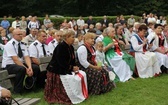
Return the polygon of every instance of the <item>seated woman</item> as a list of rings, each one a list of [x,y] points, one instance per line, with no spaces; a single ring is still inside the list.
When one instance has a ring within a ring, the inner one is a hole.
[[[147,36],[148,42],[148,43],[152,43],[153,45],[151,49],[154,53],[155,52],[156,55],[159,63],[159,65],[161,69],[162,73],[165,73],[163,72],[167,73],[168,65],[168,59],[167,61],[168,57],[167,54],[168,50],[168,46],[167,43],[166,38],[162,33],[162,25],[160,24],[155,24],[154,27],[154,31],[150,34]],[[153,44],[152,42],[153,40]]]
[[[9,40],[9,39],[6,34],[6,30],[4,28],[0,33],[0,45],[1,43],[0,47],[2,51],[4,47],[4,46]]]
[[[75,34],[74,31],[70,30],[64,30],[63,33],[63,42],[59,43],[55,49],[53,55],[52,59],[49,64],[47,68],[48,72],[47,73],[47,80],[44,94],[45,98],[45,100],[49,103],[69,104],[75,104],[79,103],[83,101],[88,97],[87,84],[86,75],[84,71],[79,70],[79,67],[75,66],[75,58],[74,49],[72,45],[74,42],[74,38]]]
[[[103,39],[105,55],[106,59],[111,67],[115,70],[114,71],[118,77],[119,79],[119,81],[124,82],[129,80],[130,79],[135,79],[132,76],[135,66],[135,59],[130,55],[125,52],[121,51],[121,49],[120,49],[118,41],[115,38],[115,29],[110,27],[108,27],[107,30],[107,36]]]
[[[116,33],[115,39],[117,40],[121,48],[124,50],[125,46],[128,45],[129,45],[129,43],[124,34],[123,30],[123,26],[121,24],[117,24],[119,25],[116,25],[115,29]]]
[[[160,70],[159,63],[157,59],[156,54],[153,52],[149,52],[148,49],[150,49],[152,46],[152,44],[148,44],[148,40],[145,37],[147,30],[148,29],[146,25],[140,25],[140,27],[138,29],[138,33],[132,36],[131,41],[131,48],[130,53],[135,56],[136,64],[137,69],[139,77],[142,78],[146,78],[156,76],[161,72]]]
[[[77,55],[79,66],[81,69],[85,71],[87,75],[88,91],[90,95],[96,94],[96,95],[110,91],[111,89],[115,87],[116,86],[112,83],[114,82],[110,82],[109,77],[108,71],[107,71],[100,66],[98,66],[95,60],[95,55],[96,57],[94,46],[93,48],[94,42],[94,40],[96,36],[94,33],[88,33],[84,35],[84,44],[80,46],[77,50]]]

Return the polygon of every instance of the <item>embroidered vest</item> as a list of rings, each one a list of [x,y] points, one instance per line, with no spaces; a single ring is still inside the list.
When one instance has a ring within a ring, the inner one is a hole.
[[[138,43],[139,45],[143,43],[140,38],[136,35],[132,35],[135,36],[138,41]],[[136,52],[133,48],[132,43],[131,44],[130,52]],[[143,47],[143,51],[146,52],[147,50],[146,49],[147,45],[146,45],[144,46]]]

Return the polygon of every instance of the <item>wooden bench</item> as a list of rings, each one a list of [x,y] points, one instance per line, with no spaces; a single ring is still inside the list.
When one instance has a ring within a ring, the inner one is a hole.
[[[9,75],[7,70],[2,70],[1,65],[2,60],[2,56],[0,56],[0,86],[1,86],[8,89],[13,91],[13,88],[14,84],[13,86],[14,81],[13,77],[14,79],[16,75],[15,74],[11,74]],[[36,105],[39,101],[40,103],[40,98],[15,98],[16,101],[21,105]],[[46,62],[47,58],[43,58],[39,61],[41,61],[41,64],[43,64],[47,63],[49,61]],[[18,105],[13,99],[12,101],[12,105]],[[44,68],[43,65],[42,67]]]
[[[4,87],[8,89],[11,89],[12,87],[12,85],[10,79],[8,77],[8,71],[7,70],[3,70],[1,71],[0,72],[0,84],[3,88]]]
[[[13,90],[13,86],[15,85],[13,85],[15,76],[17,76],[15,74],[11,74],[9,75],[7,70],[2,70],[0,67],[0,85],[6,88],[11,90],[12,88]],[[48,64],[50,61],[52,57],[53,56],[49,56],[45,57],[39,58],[40,66],[39,64],[40,70],[41,72],[46,71],[46,66],[47,68]],[[1,55],[0,58],[0,66],[1,68],[2,57]]]
[[[1,86],[11,90],[13,89],[13,84],[12,83],[14,82],[11,82],[16,75],[15,74],[11,74],[9,75],[7,70],[2,70],[1,65],[2,60],[2,56],[0,56],[0,84]]]
[[[15,98],[16,101],[21,105],[35,105],[40,102],[40,98]],[[12,101],[12,105],[18,105],[13,99]]]
[[[50,61],[52,57],[53,56],[46,56],[48,57],[43,57],[39,58],[40,66],[39,64],[40,70],[41,72],[46,71],[46,66],[47,68],[48,64]]]

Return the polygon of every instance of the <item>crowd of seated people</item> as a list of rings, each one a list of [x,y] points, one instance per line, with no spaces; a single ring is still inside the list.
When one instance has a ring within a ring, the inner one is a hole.
[[[86,22],[83,19],[81,15],[78,20],[72,19],[69,21],[65,19],[60,25],[59,28],[55,28],[47,14],[42,24],[41,25],[36,16],[30,16],[25,19],[24,15],[20,21],[18,16],[11,26],[5,15],[0,27],[0,48],[3,53],[2,68],[7,70],[9,74],[16,74],[14,85],[14,93],[20,93],[24,92],[24,84],[23,84],[25,76],[32,77],[36,86],[40,88],[44,88],[44,95],[45,99],[48,103],[71,104],[79,103],[88,98],[88,95],[99,95],[110,91],[117,87],[116,86],[115,82],[125,82],[131,80],[136,80],[135,76],[141,78],[156,77],[163,73],[168,73],[168,63],[167,59],[168,49],[167,43],[168,35],[168,26],[162,15],[159,19],[151,13],[149,15],[143,14],[142,18],[139,22],[135,20],[132,14],[128,20],[125,19],[123,15],[117,17],[116,22],[112,23],[109,21],[107,16],[103,16],[101,21],[96,22],[91,15]],[[44,73],[40,71],[38,58],[47,56],[53,56]],[[130,46],[130,51],[125,51],[125,46]]]

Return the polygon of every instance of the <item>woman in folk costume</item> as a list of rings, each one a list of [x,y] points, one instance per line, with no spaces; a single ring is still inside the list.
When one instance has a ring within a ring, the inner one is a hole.
[[[117,39],[120,46],[120,47],[124,49],[126,45],[130,45],[127,39],[124,34],[125,34],[123,31],[124,28],[123,27],[121,24],[117,24],[119,25],[116,25],[115,29],[116,33],[115,38]],[[128,29],[127,30],[128,32]]]
[[[136,64],[138,73],[140,78],[146,78],[155,76],[159,75],[160,71],[161,73],[157,58],[155,53],[147,51],[152,47],[152,44],[148,44],[148,40],[145,37],[145,35],[147,31],[147,26],[145,25],[140,25],[139,30],[138,28],[138,33],[132,36],[131,41],[131,48],[130,53],[135,56]]]
[[[162,34],[166,37],[167,43],[168,41],[168,24],[166,24],[163,26],[163,29]]]
[[[111,67],[115,70],[114,71],[119,78],[119,81],[124,82],[130,79],[135,79],[132,76],[134,70],[135,64],[135,59],[130,55],[125,52],[122,52],[119,46],[119,44],[117,40],[115,38],[115,29],[110,27],[108,27],[107,30],[107,36],[103,39],[105,55],[106,59]]]
[[[80,68],[86,72],[87,76],[88,90],[89,94],[93,95],[94,94],[96,95],[110,91],[111,89],[115,87],[116,86],[112,83],[114,82],[110,82],[108,71],[107,71],[97,64],[95,60],[96,55],[95,50],[93,46],[94,44],[94,40],[96,36],[94,33],[88,33],[84,35],[84,44],[80,46],[77,50],[78,63]]]
[[[47,68],[48,72],[47,73],[47,80],[45,88],[44,96],[46,101],[49,103],[70,104],[77,104],[85,100],[88,96],[87,85],[87,81],[85,72],[79,70],[79,67],[75,66],[75,58],[74,49],[72,45],[74,43],[74,39],[75,33],[71,30],[64,30],[63,33],[63,42],[59,43],[55,49],[53,55],[52,59],[49,64]]]
[[[148,35],[147,40],[148,38],[148,43],[149,43],[153,40],[154,40],[153,43],[153,47],[150,49],[156,53],[158,61],[159,61],[159,65],[161,68],[162,72],[167,72],[168,66],[168,54],[167,56],[168,49],[167,42],[165,37],[162,33],[162,25],[160,24],[155,24],[154,27],[154,32]]]

